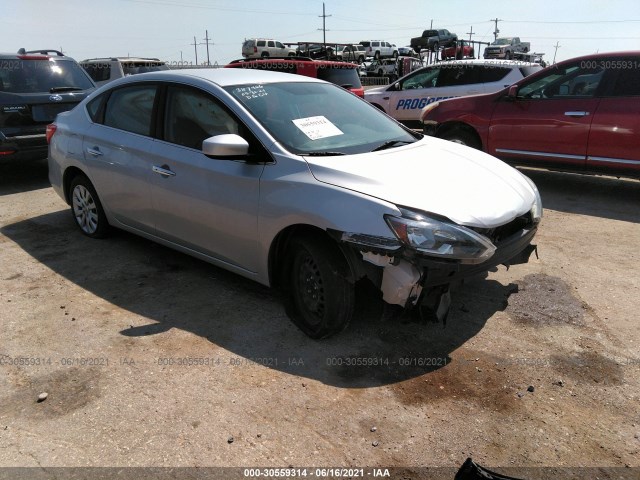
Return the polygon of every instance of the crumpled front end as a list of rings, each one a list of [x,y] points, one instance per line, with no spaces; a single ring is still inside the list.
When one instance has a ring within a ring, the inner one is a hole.
[[[330,232],[342,245],[356,275],[355,281],[367,276],[379,288],[386,303],[404,310],[417,310],[422,318],[445,322],[451,301],[450,296],[451,290],[465,278],[487,271],[500,264],[508,266],[527,263],[536,246],[531,243],[536,233],[540,218],[535,209],[499,227],[488,229],[462,226],[482,239],[479,249],[487,247],[483,252],[472,252],[470,247],[461,248],[449,245],[439,245],[436,253],[426,253],[424,248],[412,248],[400,240],[381,239],[347,232]],[[456,255],[469,258],[456,259],[446,258],[445,251],[458,248]],[[478,256],[471,259],[471,253]]]

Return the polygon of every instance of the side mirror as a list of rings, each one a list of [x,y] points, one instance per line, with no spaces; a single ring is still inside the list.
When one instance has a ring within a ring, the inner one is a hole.
[[[508,90],[508,94],[507,95],[510,99],[514,100],[517,98],[518,86],[516,85],[511,85]]]
[[[235,134],[223,134],[207,138],[203,141],[202,148],[202,153],[207,156],[215,158],[238,157],[248,156],[249,143],[243,138]]]

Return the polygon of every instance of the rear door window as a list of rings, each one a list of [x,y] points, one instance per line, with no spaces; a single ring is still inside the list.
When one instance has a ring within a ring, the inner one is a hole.
[[[465,67],[456,66],[451,68],[443,66],[437,79],[436,86],[439,87],[445,87],[467,85],[482,83],[482,80],[479,69],[472,65],[464,66]]]
[[[151,136],[152,116],[157,88],[155,85],[139,85],[130,87],[120,88],[113,91],[106,105],[104,119],[104,125],[134,133],[147,136]]]

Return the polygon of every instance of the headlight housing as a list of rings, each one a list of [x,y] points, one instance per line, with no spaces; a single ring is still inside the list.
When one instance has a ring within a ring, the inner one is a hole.
[[[391,215],[385,215],[385,220],[398,239],[405,245],[427,255],[437,257],[442,259],[457,260],[462,263],[471,264],[481,263],[487,260],[494,254],[496,247],[485,237],[468,228],[440,220],[415,212],[401,208],[402,217]]]
[[[543,214],[543,209],[541,197],[539,192],[534,182],[528,177],[523,175],[531,187],[534,191],[535,197],[531,212],[532,219],[535,224],[539,223],[541,221]]]

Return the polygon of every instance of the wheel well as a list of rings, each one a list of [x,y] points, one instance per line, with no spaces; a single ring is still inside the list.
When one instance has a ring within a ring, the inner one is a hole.
[[[70,200],[69,191],[71,184],[75,178],[79,175],[85,175],[83,171],[76,167],[70,167],[65,170],[63,178],[63,190],[65,197],[66,202],[70,205]]]
[[[309,236],[317,238],[321,238],[328,243],[332,244],[341,251],[351,270],[351,263],[338,243],[323,229],[311,225],[301,224],[297,225],[292,225],[279,232],[272,242],[269,252],[268,266],[269,270],[269,282],[272,287],[276,289],[283,287],[283,267],[287,264],[288,250],[291,240],[298,237]]]
[[[476,130],[468,124],[460,122],[449,122],[443,124],[438,127],[437,133],[437,137],[441,138],[445,136],[446,134],[455,130],[460,130],[465,132],[472,136],[483,151],[484,147],[482,141]]]

